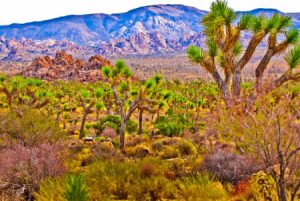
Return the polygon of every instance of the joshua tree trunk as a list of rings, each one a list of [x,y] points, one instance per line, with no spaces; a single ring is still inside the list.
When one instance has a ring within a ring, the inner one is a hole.
[[[233,76],[232,87],[232,92],[233,96],[237,101],[240,98],[241,86],[242,79],[240,78],[242,77],[240,68],[236,68],[236,69]]]
[[[121,122],[120,135],[120,150],[124,150],[125,144],[125,133],[126,123],[122,118]]]
[[[143,109],[140,109],[139,112],[139,124],[138,133],[140,136],[143,132]]]
[[[107,108],[107,114],[108,116],[111,115],[111,108]]]
[[[82,139],[84,136],[84,128],[88,114],[91,113],[91,110],[93,106],[94,106],[96,102],[94,101],[92,101],[87,107],[85,102],[86,101],[82,100],[82,106],[84,110],[84,114],[83,115],[81,124],[80,131],[79,139]]]
[[[87,114],[85,111],[84,114],[82,118],[81,124],[80,131],[79,139],[82,139],[84,136],[84,128],[87,116]]]
[[[99,116],[100,110],[97,110],[96,115],[96,122],[98,120]]]
[[[232,100],[233,102],[232,97],[228,86],[223,86],[222,89],[223,98],[226,106],[226,108],[231,108],[232,106]]]

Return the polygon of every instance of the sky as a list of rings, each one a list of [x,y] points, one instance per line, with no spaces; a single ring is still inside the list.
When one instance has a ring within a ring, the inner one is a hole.
[[[202,10],[209,10],[210,3],[214,0],[0,0],[1,4],[0,9],[0,25],[5,25],[13,23],[21,23],[44,20],[74,14],[108,13],[106,14],[125,12],[138,7],[157,4],[182,4],[192,6]],[[228,0],[229,6],[240,11],[251,10],[257,8],[274,8],[286,12],[300,12],[299,0]]]

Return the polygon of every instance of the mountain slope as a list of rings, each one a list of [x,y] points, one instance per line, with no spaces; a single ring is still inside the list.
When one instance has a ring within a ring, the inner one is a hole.
[[[28,55],[26,60],[30,60],[30,54],[34,53],[38,55],[41,53],[48,54],[53,54],[59,48],[59,44],[69,44],[61,47],[64,50],[80,53],[85,52],[85,56],[94,54],[111,55],[135,55],[181,53],[191,44],[204,45],[204,38],[201,32],[202,27],[199,23],[202,18],[207,12],[199,10],[195,8],[182,5],[154,5],[138,8],[124,13],[111,15],[103,14],[75,15],[67,16],[45,21],[22,24],[14,24],[6,26],[0,26],[0,57],[10,60],[25,60],[23,54]],[[300,28],[300,13],[283,13],[274,9],[256,9],[248,12],[254,15],[258,15],[263,14],[267,16],[277,13],[291,16],[296,27]],[[247,42],[249,36],[244,34],[242,39],[243,43]],[[236,12],[240,15],[246,12]]]
[[[135,9],[126,13],[109,15],[103,14],[94,14],[77,16],[73,15],[45,21],[22,24],[14,24],[6,26],[0,26],[0,36],[3,36],[8,39],[20,39],[23,37],[35,40],[44,40],[49,38],[59,40],[64,39],[81,44],[86,44],[92,41],[97,42],[102,41],[106,41],[109,39],[122,38],[131,36],[141,32],[154,32],[159,31],[164,39],[171,38],[180,38],[187,33],[194,33],[199,31],[200,27],[198,26],[199,20],[206,12],[190,7],[179,5],[154,5]]]

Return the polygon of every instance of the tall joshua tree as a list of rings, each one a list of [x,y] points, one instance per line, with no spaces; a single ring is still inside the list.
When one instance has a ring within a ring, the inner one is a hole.
[[[296,70],[300,61],[300,47],[297,46],[287,54],[285,59],[288,63],[289,67],[278,79],[272,80],[268,87],[265,87],[263,76],[266,69],[271,60],[274,56],[284,52],[291,45],[296,44],[299,38],[299,34],[298,30],[292,27],[292,22],[290,16],[282,16],[279,14],[275,14],[269,18],[262,15],[258,16],[253,16],[249,14],[245,14],[239,17],[239,22],[235,23],[238,18],[238,14],[233,11],[228,5],[226,1],[218,0],[212,3],[209,13],[203,17],[201,22],[204,28],[204,33],[206,37],[206,48],[203,49],[196,46],[190,46],[187,50],[187,54],[191,61],[199,64],[211,74],[218,87],[222,93],[223,99],[227,107],[231,107],[234,102],[238,102],[240,98],[242,77],[242,72],[244,68],[253,56],[255,51],[265,38],[267,41],[267,46],[266,51],[255,70],[255,85],[250,102],[254,102],[258,94],[263,94],[260,92],[265,92],[267,88],[270,90],[274,89],[291,80],[300,80],[300,72]],[[249,32],[252,37],[244,50],[239,38],[243,32]],[[221,76],[219,68],[223,70],[224,76]],[[279,36],[285,37],[283,40],[278,40]]]
[[[138,97],[136,90],[132,91],[132,73],[128,66],[127,67],[123,60],[117,60],[113,68],[109,67],[103,67],[101,70],[104,77],[106,77],[107,81],[113,90],[115,103],[118,108],[121,119],[120,138],[120,149],[123,150],[125,145],[125,132],[126,124],[130,118],[134,111],[135,111],[142,105]]]

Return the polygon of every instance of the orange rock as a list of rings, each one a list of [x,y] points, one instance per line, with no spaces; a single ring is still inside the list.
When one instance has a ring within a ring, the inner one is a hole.
[[[49,56],[39,57],[34,60],[21,74],[26,77],[37,77],[42,79],[53,80],[59,79],[64,80],[76,80],[82,82],[88,81],[93,82],[103,79],[100,72],[100,68],[104,66],[112,66],[110,61],[98,55],[92,57],[86,62],[79,59],[75,61],[72,55],[68,55],[65,51],[58,51],[56,54],[54,59],[50,58]]]

